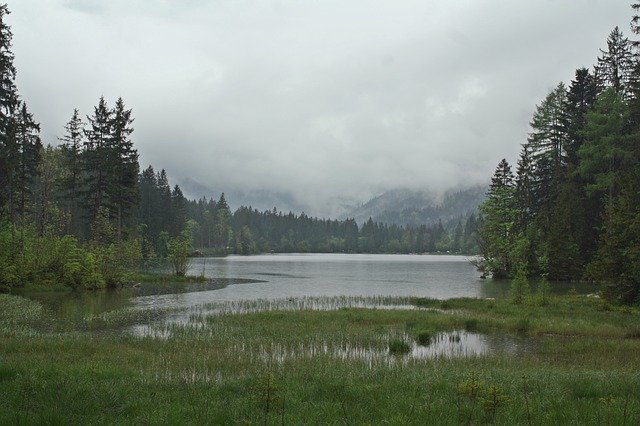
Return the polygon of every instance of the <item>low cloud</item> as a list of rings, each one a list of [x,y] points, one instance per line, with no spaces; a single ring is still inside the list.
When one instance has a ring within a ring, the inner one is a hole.
[[[152,164],[179,180],[196,182],[219,191],[286,193],[314,214],[330,214],[337,203],[361,202],[385,190],[401,187],[443,190],[485,182],[502,156],[514,160],[527,133],[529,120],[535,106],[558,81],[569,81],[576,67],[592,66],[611,29],[616,25],[626,28],[632,11],[626,3],[596,0],[578,6],[571,0],[537,2],[493,0],[456,2],[440,1],[261,1],[132,1],[24,0],[9,2],[20,91],[42,124],[44,140],[55,143],[75,107],[88,114],[101,94],[113,101],[121,95],[136,117],[134,137],[143,165]]]

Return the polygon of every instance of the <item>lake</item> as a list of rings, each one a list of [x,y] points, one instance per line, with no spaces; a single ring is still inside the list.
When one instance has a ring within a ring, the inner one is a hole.
[[[504,297],[509,294],[510,282],[505,280],[482,279],[470,261],[470,257],[453,255],[395,255],[373,254],[276,254],[249,256],[231,256],[219,258],[193,258],[188,274],[197,275],[203,274],[209,278],[238,284],[222,285],[208,291],[205,286],[198,291],[142,296],[135,299],[136,305],[159,307],[188,307],[205,303],[244,300],[293,298],[327,296],[393,296],[444,299],[461,297],[490,298]],[[553,283],[552,290],[557,293],[563,293],[569,290],[573,284],[563,283]],[[582,287],[582,291],[591,291],[591,288]]]
[[[355,254],[284,254],[278,255],[237,256],[192,259],[189,274],[198,275],[203,273],[209,280],[205,283],[143,283],[135,288],[87,292],[27,294],[47,306],[51,322],[46,328],[73,329],[75,324],[86,326],[86,319],[122,309],[153,311],[169,310],[177,312],[164,319],[174,322],[185,322],[193,312],[250,312],[268,309],[338,309],[342,307],[410,308],[408,298],[415,297],[446,299],[460,297],[497,298],[509,295],[510,282],[504,280],[480,279],[479,274],[466,256],[440,255],[377,255]],[[565,293],[575,284],[563,283],[552,283],[552,292]],[[584,293],[595,291],[592,286],[580,284],[577,291]]]
[[[501,295],[503,286],[480,278],[477,272],[467,257],[442,255],[380,255],[358,254],[281,254],[277,255],[231,256],[220,258],[193,258],[188,274],[197,275],[202,274],[211,279],[241,279],[247,281],[213,290],[174,294],[155,295],[138,298],[137,303],[159,306],[190,306],[202,303],[237,300],[294,298],[309,296],[412,296],[444,299],[456,297],[495,297]]]

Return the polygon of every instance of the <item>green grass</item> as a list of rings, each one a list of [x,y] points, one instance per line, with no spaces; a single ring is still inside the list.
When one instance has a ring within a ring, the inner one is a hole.
[[[448,310],[400,310],[342,309],[330,311],[270,311],[241,314],[198,314],[195,323],[156,327],[167,332],[164,338],[142,338],[120,335],[88,338],[77,334],[18,333],[14,330],[29,330],[44,312],[37,303],[5,294],[0,300],[0,424],[228,424],[241,423],[298,424],[484,424],[596,424],[636,424],[640,423],[640,341],[637,333],[640,316],[637,310],[604,306],[602,301],[579,297],[552,297],[546,307],[531,303],[514,307],[507,301],[456,299],[448,301]],[[414,360],[392,355],[393,362],[338,357],[317,348],[370,348],[386,352],[393,341],[412,338],[425,331],[461,330],[470,327],[485,333],[517,333],[523,318],[528,319],[527,334],[537,342],[533,351],[526,356],[499,355],[461,359]],[[439,309],[442,302],[421,300],[419,305]],[[106,319],[120,315],[112,312]]]

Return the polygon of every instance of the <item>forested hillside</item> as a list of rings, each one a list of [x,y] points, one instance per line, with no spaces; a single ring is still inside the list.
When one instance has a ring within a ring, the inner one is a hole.
[[[485,199],[487,187],[483,186],[476,186],[461,190],[450,190],[439,196],[434,193],[427,191],[403,190],[399,189],[386,192],[349,212],[349,216],[354,218],[359,224],[367,221],[369,217],[378,222],[403,226],[433,225],[439,222],[455,225],[459,220],[464,219],[476,212],[478,205]]]
[[[487,200],[479,207],[485,220],[481,229],[483,262],[479,266],[496,277],[512,277],[516,275],[543,276],[553,280],[573,280],[586,279],[609,282],[608,296],[627,302],[638,300],[640,287],[640,53],[638,41],[629,40],[617,26],[610,34],[592,70],[585,68],[576,70],[574,79],[567,85],[559,83],[536,108],[527,140],[523,142],[520,156],[514,168],[503,158],[494,173]],[[633,35],[639,35],[637,15],[632,22]]]

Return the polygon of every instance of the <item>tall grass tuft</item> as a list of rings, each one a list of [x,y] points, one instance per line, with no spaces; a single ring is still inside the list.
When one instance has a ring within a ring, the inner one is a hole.
[[[477,318],[469,318],[464,321],[464,326],[465,330],[470,332],[477,331],[479,322]]]
[[[403,355],[407,354],[411,352],[411,345],[404,340],[400,339],[394,339],[389,342],[389,354],[394,355]]]
[[[546,278],[543,277],[539,283],[537,292],[538,300],[540,306],[547,306],[549,303],[549,297],[551,292],[551,288],[549,283]]]
[[[416,336],[416,343],[417,343],[422,346],[429,346],[434,338],[434,332],[431,330],[421,330]]]
[[[516,323],[516,330],[519,334],[526,335],[529,331],[531,327],[531,322],[529,318],[530,317],[524,317],[519,319],[518,319]]]

